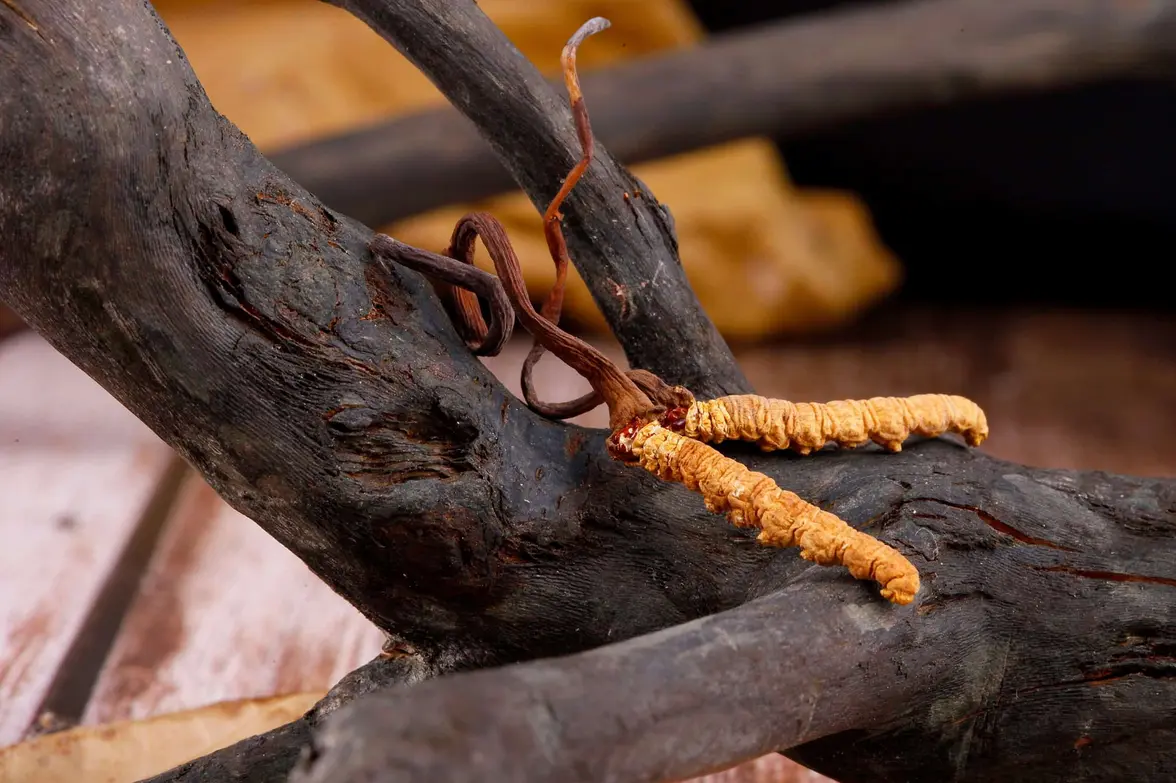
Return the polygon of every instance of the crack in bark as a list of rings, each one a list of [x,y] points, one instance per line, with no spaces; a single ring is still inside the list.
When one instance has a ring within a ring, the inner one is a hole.
[[[13,0],[2,0],[3,4],[8,8],[28,26],[33,31],[41,35],[40,29],[31,15],[30,15]]]
[[[1036,566],[1037,570],[1053,573],[1063,573],[1082,578],[1105,581],[1153,584],[1169,587],[1176,587],[1176,579],[1172,578],[1106,571],[1075,568],[1071,566],[1061,565],[1053,566]]]
[[[998,519],[990,513],[978,507],[929,497],[916,497],[904,501],[904,503],[924,502],[933,503],[970,512],[974,514],[987,525],[998,532],[1008,536],[1021,543],[1068,552],[1077,552],[1077,550],[1043,538],[1031,536]],[[943,518],[930,515],[921,515],[916,512],[912,515],[927,518]]]

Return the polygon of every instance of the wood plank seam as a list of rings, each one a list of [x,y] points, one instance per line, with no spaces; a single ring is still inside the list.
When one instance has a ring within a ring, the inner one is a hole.
[[[24,733],[25,738],[68,728],[80,722],[92,695],[103,665],[112,648],[125,618],[134,601],[163,532],[171,518],[184,479],[193,472],[178,455],[173,454],[134,527],[134,531],[107,577],[61,662],[32,722]]]

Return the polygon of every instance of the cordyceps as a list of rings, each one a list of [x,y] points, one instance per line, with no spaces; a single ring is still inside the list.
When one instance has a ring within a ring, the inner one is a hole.
[[[564,48],[562,64],[583,154],[544,213],[545,234],[556,269],[556,283],[538,313],[530,302],[516,255],[501,224],[488,213],[472,213],[458,221],[445,256],[419,250],[380,234],[372,242],[373,253],[423,272],[434,280],[463,338],[472,350],[484,355],[496,354],[509,336],[515,314],[536,340],[522,370],[523,394],[529,407],[548,418],[568,418],[605,402],[609,409],[611,434],[606,445],[612,458],[643,468],[663,480],[676,482],[701,495],[708,510],[724,514],[733,525],[760,529],[758,540],[766,546],[799,547],[802,557],[820,565],[844,565],[855,578],[876,580],[885,599],[908,605],[919,590],[919,574],[913,565],[896,550],[780,487],[770,477],[751,470],[707,444],[732,439],[756,442],[766,451],[789,448],[806,455],[831,443],[853,448],[872,440],[895,452],[911,434],[933,437],[949,432],[961,434],[970,445],[978,445],[987,435],[987,424],[981,408],[963,397],[938,395],[817,403],[795,403],[742,394],[698,403],[687,389],[668,385],[647,370],[622,371],[599,351],[558,327],[569,258],[560,223],[562,203],[593,158],[593,139],[575,68],[575,50],[586,37],[608,27],[608,21],[596,17],[575,33]],[[587,379],[593,391],[580,399],[556,405],[537,400],[530,373],[546,349]],[[473,266],[474,244],[481,237],[497,273],[497,278]],[[477,295],[490,305],[491,325],[484,321]]]
[[[897,604],[910,604],[919,588],[919,574],[912,564],[896,550],[867,534],[855,530],[839,518],[778,487],[770,477],[753,471],[709,446],[674,432],[656,422],[643,423],[636,421],[612,435],[609,452],[621,459],[634,462],[665,481],[676,481],[701,494],[709,511],[725,514],[733,525],[760,529],[758,540],[764,545],[782,547],[800,546],[802,557],[820,565],[844,565],[856,579],[872,579],[882,585],[881,596]]]
[[[912,434],[933,438],[948,432],[960,434],[971,447],[981,444],[988,436],[987,421],[981,408],[966,397],[940,394],[923,394],[904,398],[880,397],[863,400],[845,400],[826,403],[797,403],[751,395],[735,395],[692,404],[667,416],[685,436],[708,443],[720,443],[728,439],[758,443],[763,450],[791,449],[806,455],[830,443],[853,448],[872,441],[893,452],[900,451],[905,440]]]

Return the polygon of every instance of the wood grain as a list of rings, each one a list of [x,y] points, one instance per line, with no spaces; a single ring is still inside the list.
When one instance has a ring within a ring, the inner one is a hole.
[[[116,561],[135,529],[141,513],[170,459],[170,450],[107,393],[37,336],[26,332],[0,344],[0,542],[0,675],[0,746],[18,741],[30,727],[63,659]]]
[[[143,718],[227,700],[326,690],[338,679],[378,653],[384,635],[253,522],[230,508],[200,479],[193,477],[188,485],[103,671],[85,715],[85,723]]]

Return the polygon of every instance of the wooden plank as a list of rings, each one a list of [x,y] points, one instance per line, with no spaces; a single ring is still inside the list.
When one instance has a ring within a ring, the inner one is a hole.
[[[19,741],[31,725],[75,637],[131,537],[156,484],[169,463],[171,451],[105,391],[33,333],[23,333],[0,343],[0,541],[0,676],[0,747]]]
[[[82,722],[93,723],[144,718],[230,700],[326,690],[342,676],[379,653],[384,635],[310,572],[303,563],[250,520],[227,506],[200,478],[193,476],[183,491],[181,500],[100,676]]]

